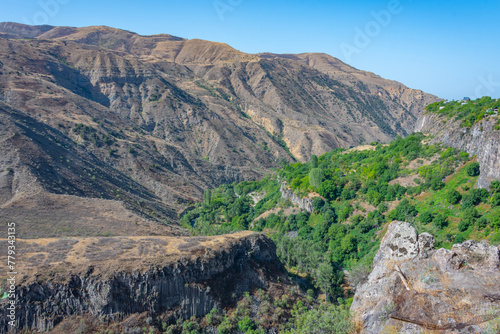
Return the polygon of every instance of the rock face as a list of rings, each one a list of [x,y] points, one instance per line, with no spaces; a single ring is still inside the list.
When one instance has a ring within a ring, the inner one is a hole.
[[[44,331],[53,328],[66,317],[77,314],[89,313],[104,320],[118,321],[131,314],[147,312],[152,315],[165,314],[172,319],[206,315],[213,307],[223,308],[231,304],[245,292],[258,288],[264,288],[281,277],[285,282],[282,265],[276,257],[274,244],[264,235],[242,232],[233,235],[210,237],[186,238],[170,238],[166,237],[65,239],[18,241],[19,249],[25,249],[18,262],[25,264],[17,270],[25,275],[17,287],[16,327],[20,329]],[[5,299],[0,309],[0,333],[7,332]]]
[[[487,188],[492,180],[500,180],[500,130],[495,130],[496,121],[488,118],[468,129],[460,126],[460,121],[452,121],[444,122],[444,119],[438,115],[430,113],[420,114],[415,127],[415,132],[421,132],[435,136],[430,143],[436,143],[441,142],[446,145],[452,147],[468,152],[471,155],[477,155],[477,159],[480,164],[481,173],[476,186],[482,188]]]
[[[286,200],[290,200],[292,204],[296,205],[300,208],[307,211],[307,212],[311,213],[313,212],[313,208],[312,199],[306,197],[306,198],[298,196],[292,189],[288,188],[286,182],[282,182],[280,187],[281,195],[282,193],[282,198]]]
[[[362,325],[362,333],[375,334],[394,331],[400,333],[419,333],[424,329],[441,330],[445,333],[465,333],[480,332],[492,324],[488,322],[500,316],[500,249],[480,242],[468,241],[453,246],[452,250],[440,249],[435,251],[433,237],[427,233],[417,235],[416,230],[407,222],[393,222],[389,226],[374,260],[372,270],[366,281],[358,285],[351,309],[355,315],[356,321]]]

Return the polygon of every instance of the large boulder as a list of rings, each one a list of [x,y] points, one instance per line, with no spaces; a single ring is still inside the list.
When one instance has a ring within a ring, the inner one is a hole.
[[[413,226],[406,222],[396,221],[390,224],[373,262],[372,271],[365,282],[357,287],[351,310],[355,314],[355,318],[365,334],[390,332],[407,333],[419,333],[425,329],[443,331],[440,333],[465,333],[478,332],[492,325],[491,321],[500,315],[500,253],[499,249],[484,242],[467,241],[453,246],[452,250],[442,249],[434,250],[434,237],[427,233],[418,234]]]

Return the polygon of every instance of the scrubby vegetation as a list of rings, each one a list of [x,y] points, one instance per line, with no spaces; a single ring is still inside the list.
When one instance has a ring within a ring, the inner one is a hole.
[[[461,126],[469,128],[476,123],[481,121],[486,117],[495,117],[500,120],[497,113],[493,110],[500,107],[500,101],[497,99],[492,99],[486,96],[472,101],[463,102],[461,101],[452,101],[446,102],[442,101],[433,103],[427,106],[426,109],[429,112],[435,113],[446,116],[448,119],[455,118],[461,120]]]
[[[411,222],[419,232],[428,232],[435,236],[437,247],[450,248],[452,244],[469,239],[488,239],[495,244],[500,243],[500,182],[493,182],[490,190],[473,188],[480,172],[474,157],[452,148],[426,144],[424,135],[416,133],[404,138],[398,138],[388,145],[374,144],[374,150],[356,151],[335,150],[305,163],[296,163],[285,166],[274,174],[260,181],[228,185],[212,190],[202,203],[182,217],[182,223],[196,234],[205,235],[224,233],[245,229],[264,232],[275,241],[278,255],[293,277],[313,296],[321,292],[327,301],[335,302],[340,298],[347,300],[353,295],[345,287],[345,269],[348,273],[347,278],[353,289],[366,277],[387,223],[394,220]],[[281,197],[280,188],[282,181],[298,195],[312,197],[313,212],[300,211]],[[322,320],[320,315],[312,313],[294,322],[298,325]],[[293,326],[290,333],[309,333],[306,331],[294,331]]]

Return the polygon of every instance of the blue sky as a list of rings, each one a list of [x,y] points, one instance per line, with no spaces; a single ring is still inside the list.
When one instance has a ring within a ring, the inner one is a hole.
[[[76,26],[105,25],[145,34],[166,33],[187,38],[198,38],[226,43],[242,51],[250,53],[267,52],[283,53],[324,52],[340,59],[357,68],[373,72],[385,78],[399,81],[412,88],[420,89],[447,99],[460,99],[465,96],[473,97],[487,95],[500,98],[500,0],[459,1],[394,0],[386,1],[363,1],[229,0],[139,1],[71,0],[24,0],[2,0],[0,20],[25,23]]]

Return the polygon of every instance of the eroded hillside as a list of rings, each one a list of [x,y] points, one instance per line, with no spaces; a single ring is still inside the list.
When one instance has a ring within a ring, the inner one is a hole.
[[[423,107],[438,98],[353,68],[332,57],[322,54],[281,55],[267,54],[249,55],[236,50],[225,44],[198,40],[188,40],[168,35],[141,36],[131,32],[105,27],[34,27],[2,22],[0,26],[0,98],[4,112],[15,111],[79,148],[77,153],[71,146],[72,154],[93,156],[144,189],[139,201],[133,201],[117,193],[102,198],[122,200],[147,219],[176,220],[178,213],[191,203],[200,199],[203,189],[223,184],[256,178],[285,162],[307,161],[312,154],[320,154],[338,147],[346,147],[377,140],[385,142],[399,135],[406,135],[413,127],[419,112]],[[34,161],[14,141],[10,149],[19,152],[20,164],[4,163],[2,171],[12,170],[13,176]],[[63,179],[56,168],[48,180],[46,175],[37,179],[47,191],[73,195],[76,191],[46,184]],[[148,207],[138,210],[137,202],[150,201],[151,196],[156,198],[161,210]],[[91,172],[79,174],[85,179],[94,177],[97,183],[107,182],[106,177]],[[79,190],[78,196],[96,197],[96,193]],[[65,160],[64,153],[52,158]],[[47,140],[43,131],[40,140]]]

